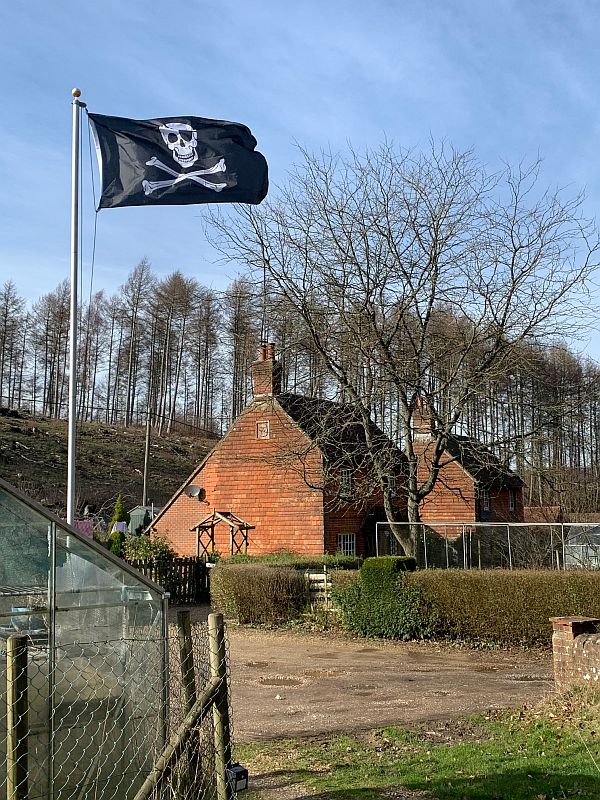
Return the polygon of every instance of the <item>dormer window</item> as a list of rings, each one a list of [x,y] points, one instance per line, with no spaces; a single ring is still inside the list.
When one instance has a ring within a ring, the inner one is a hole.
[[[339,493],[341,497],[348,498],[352,496],[352,470],[348,469],[343,469],[340,471],[339,488]]]

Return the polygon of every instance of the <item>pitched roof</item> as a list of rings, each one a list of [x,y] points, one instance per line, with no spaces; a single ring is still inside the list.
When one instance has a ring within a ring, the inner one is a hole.
[[[313,398],[290,393],[282,393],[275,396],[275,399],[292,420],[300,427],[331,462],[351,461],[355,464],[368,456],[368,449],[363,422],[355,407],[351,404],[347,404],[319,398]],[[400,463],[402,454],[392,440],[371,421],[369,431],[378,448],[388,448],[390,453]]]
[[[479,442],[469,437],[452,434],[448,436],[446,451],[463,466],[463,467],[477,482],[486,487],[496,487],[505,486],[513,488],[518,488],[524,485],[520,476],[508,467],[493,453],[486,447]]]

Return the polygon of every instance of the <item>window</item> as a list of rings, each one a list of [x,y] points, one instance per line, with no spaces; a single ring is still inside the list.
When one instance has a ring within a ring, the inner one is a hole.
[[[387,487],[392,497],[397,497],[397,481],[395,475],[391,475],[386,477]]]
[[[343,469],[340,471],[339,490],[340,496],[347,498],[352,495],[352,470],[348,469]]]
[[[388,533],[387,535],[388,551],[389,556],[396,556],[398,553],[398,543],[393,533]]]
[[[269,439],[270,437],[269,421],[259,421],[256,425],[256,439]]]
[[[345,533],[343,534],[338,534],[337,539],[337,552],[345,556],[356,556],[356,533]]]
[[[482,508],[483,512],[490,512],[491,508],[491,500],[489,492],[486,488],[482,492]]]
[[[513,489],[509,489],[508,497],[509,503],[509,510],[510,512],[514,512],[516,507],[515,497],[515,493]]]

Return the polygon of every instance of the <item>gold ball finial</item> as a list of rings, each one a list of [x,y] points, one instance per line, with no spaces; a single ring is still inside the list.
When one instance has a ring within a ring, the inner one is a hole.
[[[72,96],[75,98],[79,98],[81,95],[81,91],[79,88],[76,88],[72,89]]]

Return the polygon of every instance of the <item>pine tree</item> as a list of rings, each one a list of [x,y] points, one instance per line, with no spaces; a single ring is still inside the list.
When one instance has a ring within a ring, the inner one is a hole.
[[[116,523],[123,522],[129,524],[130,516],[126,510],[124,504],[123,499],[120,493],[115,504],[113,516],[110,522],[109,528],[110,532],[107,542],[108,548],[112,553],[118,556],[122,556],[123,544],[125,540],[125,533],[113,529]]]

